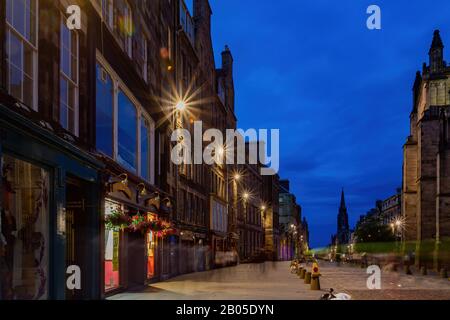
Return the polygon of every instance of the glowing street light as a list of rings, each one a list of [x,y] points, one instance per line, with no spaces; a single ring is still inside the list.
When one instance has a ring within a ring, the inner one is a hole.
[[[181,111],[180,112],[185,110],[186,108],[186,103],[184,101],[180,100],[176,105],[176,107],[177,111]]]
[[[235,181],[239,181],[241,179],[241,175],[238,173],[234,174],[234,177],[233,177]]]

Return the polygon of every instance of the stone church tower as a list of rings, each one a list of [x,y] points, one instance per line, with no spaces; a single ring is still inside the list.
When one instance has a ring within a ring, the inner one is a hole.
[[[438,30],[435,30],[429,54],[429,66],[424,63],[422,73],[417,72],[413,90],[413,106],[410,116],[410,134],[404,146],[402,197],[402,213],[405,221],[403,237],[405,241],[416,241],[416,265],[431,267],[438,269],[445,264],[449,265],[448,257],[444,262],[443,251],[444,243],[448,244],[450,233],[450,153],[449,128],[450,106],[450,69],[444,60],[444,46]]]
[[[347,210],[345,202],[345,199],[344,190],[342,190],[339,210],[337,218],[337,229],[336,240],[337,244],[345,244],[349,243],[350,237],[349,222]]]

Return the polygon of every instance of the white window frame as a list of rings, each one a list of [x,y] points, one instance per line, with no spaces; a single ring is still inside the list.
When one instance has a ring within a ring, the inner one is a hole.
[[[149,123],[150,127],[149,139],[150,143],[150,148],[149,153],[150,157],[149,180],[145,180],[151,184],[154,184],[155,178],[155,122],[148,113],[147,113],[128,87],[123,82],[99,51],[96,52],[96,61],[109,75],[112,81],[114,89],[113,98],[113,160],[117,162],[118,156],[118,92],[122,91],[128,98],[135,107],[137,112],[137,120],[136,122],[137,128],[136,132],[137,136],[137,152],[136,156],[137,160],[137,165],[136,172],[132,172],[141,177],[141,135],[140,137],[141,129],[141,120],[143,116]]]
[[[6,22],[5,36],[8,37],[8,33],[13,34],[25,45],[29,46],[33,52],[33,96],[33,102],[31,106],[32,110],[38,111],[38,63],[39,41],[39,0],[35,0],[35,44],[33,44],[26,39],[24,37],[19,31],[15,29],[12,25],[7,19],[7,12],[5,15],[5,24]],[[7,51],[6,68],[5,72],[7,72],[8,85],[7,89],[8,93],[11,93],[10,86],[10,67],[11,63],[9,57],[11,50],[11,39],[8,44],[4,38],[5,46]],[[22,65],[22,70],[20,70],[22,74],[22,80],[21,97],[15,97],[23,103],[24,99],[23,91],[24,65],[24,53],[23,49],[21,53]],[[15,0],[11,0],[12,2]],[[6,7],[6,1],[5,4]]]
[[[79,50],[79,37],[78,33],[74,30],[69,30],[70,35],[76,37],[76,83],[67,75],[66,75],[62,69],[62,66],[60,66],[60,77],[64,78],[67,82],[73,85],[75,90],[75,99],[73,109],[74,107],[74,130],[73,134],[79,137],[79,75],[80,77],[79,68],[79,57],[80,59]],[[62,30],[60,30],[60,56],[63,49],[62,42]],[[61,12],[61,26],[66,24],[63,22],[68,18]],[[69,49],[69,53],[72,59],[72,53]],[[60,100],[59,108],[61,108],[61,98]],[[69,108],[68,104],[66,108]],[[60,116],[58,120],[60,121]],[[69,94],[66,95],[69,96]]]

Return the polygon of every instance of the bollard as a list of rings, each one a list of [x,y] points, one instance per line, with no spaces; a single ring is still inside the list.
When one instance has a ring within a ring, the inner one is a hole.
[[[300,276],[300,279],[305,279],[306,271],[306,269],[302,269]]]
[[[448,269],[442,268],[440,272],[441,278],[448,278],[448,274],[447,270]]]
[[[303,269],[303,267],[298,267],[297,272],[297,276],[300,277],[301,277],[301,273]]]
[[[321,276],[312,276],[311,281],[311,285],[310,289],[313,290],[320,290],[320,282],[319,277]]]
[[[412,275],[412,273],[410,269],[410,266],[409,265],[405,265],[404,268],[405,274],[408,275]]]
[[[306,272],[304,279],[304,283],[307,284],[311,284],[311,272]]]
[[[420,269],[421,275],[425,276],[426,274],[427,276],[427,270],[426,266],[422,266]]]

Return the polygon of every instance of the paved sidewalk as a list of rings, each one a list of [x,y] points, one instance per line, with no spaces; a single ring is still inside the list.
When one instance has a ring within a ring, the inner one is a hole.
[[[450,300],[450,281],[433,276],[408,276],[395,272],[382,272],[382,290],[367,290],[366,281],[369,276],[364,269],[346,265],[338,267],[333,263],[320,262],[321,281],[322,291],[311,291],[307,285],[295,275],[289,272],[289,262],[267,262],[263,264],[243,264],[239,266],[185,275],[163,282],[154,284],[139,292],[129,292],[116,295],[109,299],[114,300],[253,300],[316,300],[331,287],[337,292],[344,292],[350,294],[355,299],[441,299]]]

